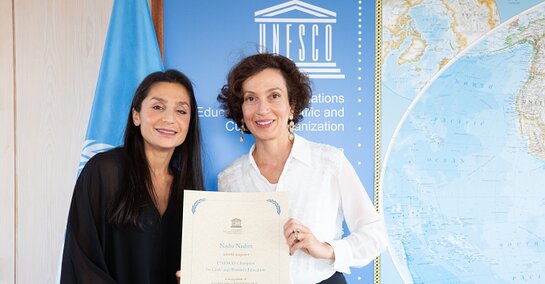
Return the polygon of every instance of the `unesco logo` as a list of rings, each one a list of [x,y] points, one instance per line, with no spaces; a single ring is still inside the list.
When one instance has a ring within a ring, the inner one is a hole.
[[[243,234],[243,220],[235,217],[231,219],[228,225],[224,228],[223,232],[226,234],[234,235],[238,235]]]
[[[297,66],[311,78],[318,79],[344,79],[345,77],[334,61],[334,46],[333,42],[334,36],[334,26],[336,22],[336,13],[326,9],[300,1],[296,0],[283,3],[254,12],[255,21],[259,26],[259,51],[282,54],[296,62]]]
[[[231,220],[231,228],[242,228],[242,220],[238,218],[235,218]]]

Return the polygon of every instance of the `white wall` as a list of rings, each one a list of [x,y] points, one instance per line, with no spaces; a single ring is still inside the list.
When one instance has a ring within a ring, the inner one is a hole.
[[[113,0],[1,0],[0,6],[0,283],[54,283],[58,269],[66,219],[93,97]]]
[[[15,202],[14,197],[15,191],[14,136],[14,105],[13,46],[12,1],[0,1],[0,283],[14,283],[14,246]]]

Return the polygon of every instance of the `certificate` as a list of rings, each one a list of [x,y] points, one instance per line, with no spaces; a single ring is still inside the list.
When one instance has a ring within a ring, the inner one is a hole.
[[[236,193],[195,191],[185,190],[184,196],[181,269],[182,275],[180,283],[185,284],[281,284],[290,283],[289,272],[289,249],[283,234],[283,226],[287,220],[287,192],[266,192]]]

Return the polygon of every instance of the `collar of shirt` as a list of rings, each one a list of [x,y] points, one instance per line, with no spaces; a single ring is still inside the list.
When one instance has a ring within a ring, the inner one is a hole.
[[[311,152],[308,140],[296,134],[295,135],[294,142],[290,153],[288,158],[288,162],[292,158],[300,161],[309,166],[311,165]],[[248,153],[248,157],[249,161],[252,165],[257,166],[254,159],[252,154],[255,149],[255,144],[253,144]]]
[[[270,186],[274,186],[276,190],[279,183],[280,184],[288,169],[292,159],[298,160],[307,166],[311,166],[311,149],[309,146],[309,141],[299,135],[295,134],[294,141],[292,148],[284,166],[279,180],[277,184],[271,184],[265,177],[261,175],[260,171],[253,157],[253,152],[255,149],[255,144],[253,144],[248,153],[248,161],[250,164],[263,180]]]

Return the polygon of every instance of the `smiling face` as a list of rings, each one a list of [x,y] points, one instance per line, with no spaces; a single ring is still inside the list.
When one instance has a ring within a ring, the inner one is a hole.
[[[189,127],[191,116],[190,97],[185,87],[178,83],[160,82],[154,84],[150,89],[148,95],[142,102],[140,111],[132,110],[133,123],[139,127],[144,141],[144,146],[146,153],[153,151],[174,151],[174,148],[182,144],[186,137]]]
[[[249,130],[253,135],[257,142],[279,139],[288,139],[289,134],[287,125],[291,110],[289,103],[288,94],[286,83],[280,71],[275,69],[268,68],[250,77],[243,83],[242,88],[243,101],[242,108],[244,122]]]

